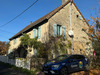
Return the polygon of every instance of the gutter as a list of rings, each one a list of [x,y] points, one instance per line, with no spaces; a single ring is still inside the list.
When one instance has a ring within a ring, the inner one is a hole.
[[[45,18],[44,19],[34,25],[32,25],[32,26],[25,30],[21,33],[17,35],[15,34],[17,36],[14,36],[8,40],[11,40],[17,37],[27,31],[31,28],[33,27],[46,20],[47,20],[49,19]]]

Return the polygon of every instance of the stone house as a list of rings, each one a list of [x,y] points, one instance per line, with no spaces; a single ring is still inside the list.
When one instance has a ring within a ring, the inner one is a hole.
[[[57,35],[61,35],[63,34],[67,39],[71,40],[70,35],[69,37],[68,32],[70,29],[70,11],[69,13],[70,9],[70,0],[62,0],[62,5],[57,8],[41,18],[34,22],[29,24],[28,26],[23,29],[15,35],[14,36],[10,38],[10,45],[11,45],[9,49],[9,52],[13,51],[15,47],[16,49],[19,46],[20,42],[20,37],[25,33],[30,34],[30,38],[35,38],[37,36],[39,41],[44,42],[46,42],[48,39],[49,41],[50,35],[56,36]],[[88,42],[92,42],[89,39],[88,35],[84,32],[83,27],[87,28],[87,30],[89,25],[77,7],[73,1],[72,0],[71,11],[71,17],[72,29],[74,33],[73,44],[74,53],[80,54],[82,53],[86,53],[86,50],[88,47],[89,50],[91,46],[86,47],[88,46],[87,45],[86,43]],[[33,55],[37,52],[33,49],[32,50],[30,53],[32,55]],[[71,50],[69,50],[68,52],[70,55],[71,51]]]

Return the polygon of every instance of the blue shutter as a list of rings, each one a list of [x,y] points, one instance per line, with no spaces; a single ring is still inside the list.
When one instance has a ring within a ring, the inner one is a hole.
[[[15,45],[17,43],[17,39],[15,39]]]
[[[33,38],[35,38],[35,29],[33,29]]]
[[[13,42],[14,46],[16,42],[16,39],[14,39]]]
[[[66,30],[64,25],[63,27],[63,34],[64,40],[66,37]]]
[[[35,51],[33,47],[33,56],[35,53]]]
[[[38,27],[38,39],[40,39],[41,35],[41,27]]]
[[[57,35],[57,24],[55,24],[53,25],[54,33],[54,37],[58,36]]]
[[[82,16],[79,16],[80,20],[82,20]]]
[[[35,49],[35,52],[37,56],[37,49]]]
[[[62,26],[60,26],[60,35],[62,35]]]
[[[13,40],[13,46],[14,44],[14,38]]]

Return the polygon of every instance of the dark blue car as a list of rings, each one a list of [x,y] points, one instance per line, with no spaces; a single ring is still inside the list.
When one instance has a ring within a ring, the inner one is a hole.
[[[89,70],[89,64],[88,60],[85,56],[81,55],[69,55],[71,56],[65,55],[61,55],[56,58],[47,62],[43,65],[43,71],[46,75],[51,74],[68,75],[66,74],[70,73],[83,70]]]

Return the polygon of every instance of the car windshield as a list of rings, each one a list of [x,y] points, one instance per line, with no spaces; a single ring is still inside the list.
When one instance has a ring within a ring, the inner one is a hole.
[[[65,55],[60,55],[62,56],[59,56],[53,60],[57,61],[61,61],[64,60],[69,56]]]

